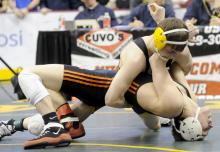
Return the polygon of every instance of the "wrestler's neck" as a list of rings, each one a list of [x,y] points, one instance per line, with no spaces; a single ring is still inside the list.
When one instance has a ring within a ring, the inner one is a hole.
[[[193,117],[197,114],[196,113],[198,107],[197,103],[189,98],[188,97],[185,101],[184,99],[183,112],[181,116],[183,118],[189,117]]]
[[[156,53],[154,45],[154,40],[153,35],[149,35],[151,36],[147,36],[143,37],[143,39],[146,45],[148,51],[148,55],[151,56],[155,51]]]

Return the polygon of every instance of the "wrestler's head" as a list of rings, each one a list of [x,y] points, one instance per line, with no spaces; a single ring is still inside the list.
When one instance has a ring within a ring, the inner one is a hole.
[[[161,55],[166,57],[169,58],[175,58],[175,55],[183,51],[186,45],[188,44],[189,34],[187,27],[183,21],[179,19],[175,18],[167,18],[160,22],[155,30],[154,35],[154,44],[155,48]]]
[[[97,0],[81,0],[87,8],[92,8],[97,5]]]
[[[208,131],[212,128],[212,116],[210,110],[207,106],[203,106],[205,107],[199,107],[197,108],[195,116],[192,117],[192,116],[185,118],[174,118],[173,122],[172,123],[172,133],[176,141],[195,141],[202,140],[208,135]]]

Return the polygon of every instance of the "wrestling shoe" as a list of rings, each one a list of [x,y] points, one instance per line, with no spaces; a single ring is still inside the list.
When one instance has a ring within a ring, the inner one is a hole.
[[[64,129],[63,125],[62,125],[58,123],[47,123],[49,124],[45,125],[43,130],[39,136],[40,137],[30,140],[26,141],[24,144],[24,149],[37,149],[44,148],[48,146],[61,147],[68,146],[71,142],[72,141],[71,137],[68,132]]]
[[[162,127],[170,127],[171,125],[171,119],[167,118],[160,117],[160,123]]]
[[[15,127],[13,124],[14,120],[12,119],[11,119],[7,121],[0,121],[0,140],[5,136],[10,136],[14,133],[16,132]]]

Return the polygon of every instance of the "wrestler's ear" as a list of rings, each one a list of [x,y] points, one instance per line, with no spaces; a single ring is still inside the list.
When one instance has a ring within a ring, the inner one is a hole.
[[[166,46],[165,42],[167,41],[166,35],[164,33],[163,29],[159,27],[158,26],[155,30],[153,35],[154,39],[154,46],[157,51],[159,51],[165,47]]]

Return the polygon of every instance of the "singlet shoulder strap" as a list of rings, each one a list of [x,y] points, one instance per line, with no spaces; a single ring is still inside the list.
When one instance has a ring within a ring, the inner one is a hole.
[[[188,97],[191,98],[192,98],[190,94],[188,89],[182,84],[178,82],[177,83],[182,86],[185,90],[187,94]]]
[[[143,52],[147,59],[148,57],[148,51],[145,43],[143,39],[141,37],[136,39],[135,38],[134,42]]]
[[[147,68],[146,71],[148,71],[150,64],[149,63],[149,59],[148,50],[144,41],[140,36],[139,38],[135,39],[134,42],[142,51],[144,53],[146,60],[147,67],[146,65]]]

